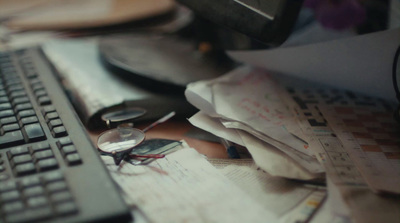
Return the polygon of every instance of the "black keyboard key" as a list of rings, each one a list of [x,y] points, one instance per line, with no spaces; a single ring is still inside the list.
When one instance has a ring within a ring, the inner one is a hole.
[[[62,123],[61,119],[54,119],[56,120],[51,120],[48,124],[48,125],[51,130],[55,128],[56,127],[61,126],[63,125],[63,121]]]
[[[48,142],[42,142],[34,144],[31,148],[33,154],[34,153],[45,150],[49,150],[50,148],[50,146]]]
[[[30,124],[37,123],[39,122],[38,118],[36,116],[32,116],[30,117],[26,117],[21,119],[20,122],[21,126]]]
[[[36,177],[30,177],[28,178],[24,178],[20,181],[20,185],[22,188],[26,188],[33,187],[41,185],[41,183],[40,178]]]
[[[25,142],[21,131],[17,130],[18,131],[6,132],[4,135],[0,136],[0,148],[2,148],[19,145],[23,144]]]
[[[5,193],[1,193],[0,196],[0,200],[5,203],[8,202],[19,200],[20,200],[21,195],[19,191],[17,190],[12,190]]]
[[[29,98],[27,96],[25,97],[19,97],[12,100],[12,104],[15,106],[19,104],[28,103],[30,102]]]
[[[32,109],[27,109],[29,110],[24,110],[19,112],[18,114],[18,118],[20,119],[33,116],[36,116],[36,112]]]
[[[9,214],[13,213],[20,212],[24,209],[24,205],[22,201],[13,201],[15,202],[11,202],[3,204],[2,208],[5,214]]]
[[[46,122],[50,122],[51,120],[58,119],[59,117],[59,116],[57,112],[49,112],[48,114],[47,112],[45,116]]]
[[[0,173],[0,182],[8,180],[10,176],[6,173]]]
[[[12,108],[11,103],[5,102],[7,103],[1,103],[0,106],[0,111],[7,110]]]
[[[0,118],[4,118],[12,116],[14,116],[14,113],[12,109],[6,109],[8,110],[4,110],[0,111]]]
[[[67,201],[72,201],[73,199],[73,198],[70,192],[68,191],[63,191],[55,193],[54,193],[50,195],[50,199],[52,203],[61,203]]]
[[[35,186],[27,188],[24,191],[23,189],[23,193],[25,197],[30,197],[43,196],[45,195],[45,191],[43,187],[41,186]]]
[[[47,206],[36,209],[28,209],[20,213],[18,213],[6,216],[6,222],[22,223],[33,222],[37,222],[45,220],[50,219],[53,215],[52,209],[48,206]]]
[[[2,193],[10,191],[17,190],[17,186],[18,187],[16,183],[12,181],[5,181],[7,182],[0,183],[0,193]]]
[[[50,105],[51,103],[51,99],[47,96],[40,96],[38,99],[39,104],[42,106],[46,105]]]
[[[2,135],[6,133],[7,132],[15,131],[16,130],[20,130],[19,124],[15,123],[12,124],[4,125],[1,130],[0,135]]]
[[[68,189],[68,188],[67,184],[63,181],[55,181],[57,182],[52,182],[48,184],[47,184],[46,188],[50,193],[54,193],[62,191],[67,191]]]
[[[35,208],[42,207],[48,205],[48,201],[46,197],[42,195],[42,196],[29,197],[27,200],[27,204],[29,208]]]
[[[39,170],[40,171],[44,171],[56,169],[58,168],[58,163],[56,159],[54,158],[49,158],[51,159],[46,159],[40,160],[38,161],[37,166]]]
[[[9,102],[9,100],[7,96],[0,96],[0,103],[4,103]]]
[[[16,123],[17,121],[16,117],[12,116],[13,117],[9,117],[0,119],[0,122],[1,126],[9,124]]]
[[[29,109],[32,109],[33,108],[31,103],[28,102],[26,103],[19,104],[15,106],[15,111],[18,112]]]
[[[64,146],[61,150],[62,154],[65,156],[69,154],[76,153],[77,151],[75,146],[73,145],[66,145],[68,146]]]
[[[23,164],[17,165],[14,167],[14,171],[15,175],[20,176],[22,176],[35,173],[36,172],[36,168],[34,164],[32,163],[27,163]]]
[[[78,153],[74,153],[72,154],[68,154],[65,159],[69,166],[77,165],[82,163],[82,161]]]
[[[40,124],[41,123],[32,123],[34,124],[29,124],[24,126],[22,129],[23,134],[27,137],[28,141],[31,142],[38,141],[46,139],[45,133],[44,132]]]
[[[23,154],[27,154],[29,153],[29,149],[27,147],[19,146],[21,147],[16,147],[9,150],[7,154],[8,154],[9,159],[11,159],[15,156]]]
[[[40,160],[54,157],[54,155],[51,149],[46,150],[40,151],[39,151],[34,154],[36,160]]]
[[[52,132],[53,136],[57,138],[60,137],[67,136],[68,134],[64,126],[59,126],[54,128],[53,127]]]
[[[78,212],[78,209],[75,203],[71,201],[69,202],[64,202],[59,204],[55,206],[55,211],[57,214],[62,216],[67,215],[74,214]]]
[[[32,162],[33,160],[30,154],[24,154],[22,155],[14,156],[12,160],[11,161],[12,164],[15,165],[21,164],[23,163]]]

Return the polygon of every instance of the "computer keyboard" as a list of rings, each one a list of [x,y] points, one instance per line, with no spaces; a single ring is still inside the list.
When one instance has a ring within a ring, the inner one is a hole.
[[[127,222],[132,220],[129,209],[124,202],[92,143],[68,99],[54,70],[38,48],[7,52],[0,52],[0,222]]]

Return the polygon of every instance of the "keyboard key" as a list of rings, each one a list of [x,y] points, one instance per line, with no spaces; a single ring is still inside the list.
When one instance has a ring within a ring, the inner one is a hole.
[[[10,191],[15,190],[17,189],[17,185],[16,182],[11,181],[7,181],[7,182],[0,183],[0,193],[2,193]]]
[[[58,168],[58,163],[56,159],[54,158],[48,158],[50,159],[39,160],[37,164],[37,166],[39,170],[40,171],[44,171],[56,169]]]
[[[60,138],[58,142],[57,143],[57,147],[60,149],[65,146],[68,145],[72,144],[72,140],[68,137],[63,137],[65,138]]]
[[[74,154],[70,154],[66,156],[65,160],[67,161],[68,165],[72,166],[73,165],[77,165],[82,163],[82,161],[79,155],[80,154],[75,153]]]
[[[39,151],[34,154],[34,156],[36,160],[40,160],[54,157],[54,155],[52,151],[53,150],[48,149],[48,150]]]
[[[48,106],[44,106],[42,110],[43,117],[44,116],[45,116],[49,113],[54,112],[56,111],[55,107],[52,105],[46,105]]]
[[[24,209],[24,205],[22,201],[16,201],[12,202],[9,202],[2,205],[2,209],[3,211],[6,215],[9,214],[19,212],[23,210]]]
[[[6,132],[4,135],[0,136],[0,148],[3,148],[13,146],[20,145],[24,143],[24,139],[21,131],[17,130],[19,131]]]
[[[12,116],[13,117],[9,117],[0,119],[0,122],[1,126],[14,123],[17,123],[17,121],[16,117]]]
[[[59,118],[59,114],[56,112],[49,112],[51,113],[47,113],[45,116],[46,122],[50,122],[51,120]]]
[[[13,105],[16,106],[16,105],[30,102],[29,98],[27,96],[25,97],[19,97],[12,100]]]
[[[50,195],[50,199],[52,203],[59,203],[67,201],[72,201],[73,198],[70,192],[68,191],[64,191],[60,192],[54,193]]]
[[[0,96],[0,103],[10,102],[9,101],[9,100],[7,96]],[[0,88],[1,90],[1,86],[0,84]]]
[[[40,208],[34,209],[28,209],[20,213],[10,214],[5,217],[6,222],[22,223],[35,222],[42,221],[50,218],[53,217],[53,213],[51,208],[49,206],[45,206]]]
[[[25,97],[27,96],[25,91],[23,90],[18,90],[20,91],[15,91],[11,92],[10,96],[8,96],[12,99],[14,99],[20,97]]]
[[[24,163],[30,162],[34,161],[33,160],[30,154],[26,154],[22,155],[14,156],[12,160],[11,161],[11,162],[13,166]]]
[[[62,181],[64,180],[64,176],[62,172],[56,171],[52,171],[54,172],[50,172],[43,176],[43,179],[45,183],[49,183],[58,181]]]
[[[13,131],[18,130],[20,129],[19,124],[15,123],[12,124],[4,125],[1,130],[1,133],[0,134],[4,134],[4,133]]]
[[[57,137],[62,137],[68,135],[68,134],[64,126],[60,126],[53,128],[52,133],[54,137],[59,138]]]
[[[47,184],[46,189],[51,193],[59,192],[60,191],[67,191],[68,189],[67,184],[63,181],[57,181],[55,182],[54,182]]]
[[[61,126],[63,125],[63,121],[62,123],[61,119],[54,119],[56,120],[51,120],[48,125],[51,130],[55,128],[56,127]]]
[[[12,109],[6,109],[8,110],[4,110],[0,111],[0,118],[4,118],[12,116],[14,116],[14,113]]]
[[[77,151],[75,146],[73,145],[66,145],[68,146],[64,146],[61,150],[62,154],[65,156],[72,153],[76,153]]]
[[[41,185],[41,183],[40,178],[36,177],[30,177],[28,178],[23,178],[20,182],[20,184],[22,188],[26,188],[36,186]]]
[[[34,164],[32,163],[26,163],[24,164],[20,164],[15,166],[14,168],[14,172],[16,176],[22,176],[35,173],[36,172],[36,168]]]
[[[78,212],[78,209],[74,202],[70,201],[72,202],[67,202],[61,203],[55,206],[55,211],[57,214],[62,216],[67,215],[74,214]]]
[[[16,105],[15,107],[15,111],[18,112],[29,109],[32,109],[33,108],[31,103],[27,102],[29,103],[24,103]]]
[[[18,114],[18,118],[20,119],[33,116],[36,116],[36,112],[32,109],[28,109],[30,110],[24,110],[19,112]]]
[[[48,205],[48,201],[46,197],[42,195],[42,196],[29,197],[27,200],[28,209],[29,208],[35,208],[42,207]]]
[[[39,152],[37,151],[47,150],[51,148],[48,142],[39,142],[37,143],[36,143],[30,147],[32,153]]]
[[[9,191],[5,193],[1,193],[0,195],[0,199],[3,203],[19,200],[21,196],[20,192],[17,190],[11,190],[13,191]]]
[[[30,116],[32,117],[27,117],[23,118],[20,120],[20,124],[21,126],[30,124],[37,123],[39,121],[37,117],[35,116]]]
[[[10,109],[12,108],[11,104],[7,102],[8,103],[1,103],[0,106],[0,111]]]
[[[7,154],[8,154],[9,159],[12,159],[12,157],[23,154],[27,154],[29,153],[29,149],[27,147],[19,146],[21,147],[16,147],[9,150]]]
[[[23,195],[24,193],[25,197],[32,197],[39,196],[43,196],[45,195],[45,191],[43,187],[41,186],[33,186],[35,187],[30,187],[25,189],[24,191],[23,189]]]
[[[32,123],[34,124],[29,124],[24,126],[22,129],[23,134],[27,137],[28,141],[31,142],[38,141],[46,139],[45,133],[44,133],[42,128],[40,124],[38,123]]]
[[[38,99],[38,103],[43,106],[44,105],[50,105],[51,103],[51,99],[47,96],[40,96]]]
[[[10,177],[7,173],[1,173],[0,176],[0,182],[8,180]]]

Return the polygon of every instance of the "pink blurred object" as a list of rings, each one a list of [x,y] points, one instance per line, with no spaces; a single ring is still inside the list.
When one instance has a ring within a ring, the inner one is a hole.
[[[361,5],[359,1],[355,0],[305,0],[304,6],[310,8],[314,10],[316,19],[325,27],[338,30],[341,30],[353,27],[360,24],[365,20],[366,16],[366,12],[365,8]]]

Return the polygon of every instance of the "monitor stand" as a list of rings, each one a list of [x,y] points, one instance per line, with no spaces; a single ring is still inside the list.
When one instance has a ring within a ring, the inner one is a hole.
[[[176,34],[136,33],[106,36],[102,38],[99,43],[100,55],[103,64],[114,73],[133,82],[135,84],[148,90],[170,94],[183,94],[187,84],[197,81],[207,79],[211,79],[219,76],[234,68],[236,64],[226,56],[222,50],[214,50],[212,44],[205,42],[198,42],[198,39],[189,38]]]

